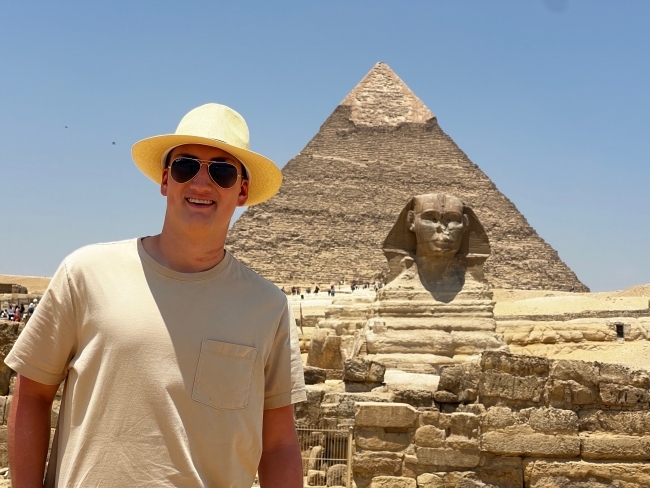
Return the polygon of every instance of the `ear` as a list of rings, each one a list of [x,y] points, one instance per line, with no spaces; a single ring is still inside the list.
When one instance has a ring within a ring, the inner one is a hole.
[[[415,219],[414,212],[413,210],[409,210],[407,216],[407,226],[410,231],[413,232],[415,231],[414,221]]]
[[[169,168],[164,168],[163,170],[160,188],[161,195],[162,195],[166,197],[168,192],[168,188]]]
[[[463,226],[465,230],[467,230],[469,225],[469,218],[467,214],[465,212],[463,215]]]
[[[249,189],[249,180],[243,180],[241,184],[240,190],[237,201],[237,206],[244,206],[246,203],[248,199]]]

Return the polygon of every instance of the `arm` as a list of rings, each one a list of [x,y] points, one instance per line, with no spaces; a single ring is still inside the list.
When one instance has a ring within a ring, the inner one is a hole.
[[[18,375],[16,386],[11,405],[8,427],[8,445],[12,483],[15,488],[21,488],[42,487],[50,436],[51,406],[59,385],[47,385],[31,380],[23,375]]]
[[[262,454],[258,470],[261,488],[303,488],[303,483],[301,454],[294,424],[293,405],[288,405],[280,408],[265,410],[263,415]]]

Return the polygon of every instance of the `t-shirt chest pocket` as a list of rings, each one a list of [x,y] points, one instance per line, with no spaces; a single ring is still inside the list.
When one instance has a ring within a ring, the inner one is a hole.
[[[192,399],[217,409],[240,409],[248,406],[254,365],[257,353],[256,348],[211,340],[203,340],[192,392]]]

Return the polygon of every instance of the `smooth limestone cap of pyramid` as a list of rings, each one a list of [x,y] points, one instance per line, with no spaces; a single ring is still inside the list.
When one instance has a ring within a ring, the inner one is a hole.
[[[351,107],[351,120],[355,125],[372,126],[396,126],[403,123],[424,123],[435,116],[400,78],[395,74],[387,64],[380,62],[374,66],[340,104]]]

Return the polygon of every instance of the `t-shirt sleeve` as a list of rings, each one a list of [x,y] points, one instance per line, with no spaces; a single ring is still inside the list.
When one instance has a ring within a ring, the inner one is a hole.
[[[56,272],[36,309],[18,338],[11,351],[5,359],[5,363],[20,374],[32,380],[43,384],[54,385],[61,383],[67,375],[68,364],[76,348],[77,342],[77,331],[74,302],[71,291],[67,268],[64,261]]]
[[[300,402],[306,401],[306,391],[297,329],[291,308],[287,301],[286,308],[281,318],[272,347],[265,366],[265,392],[264,409],[273,409]]]

